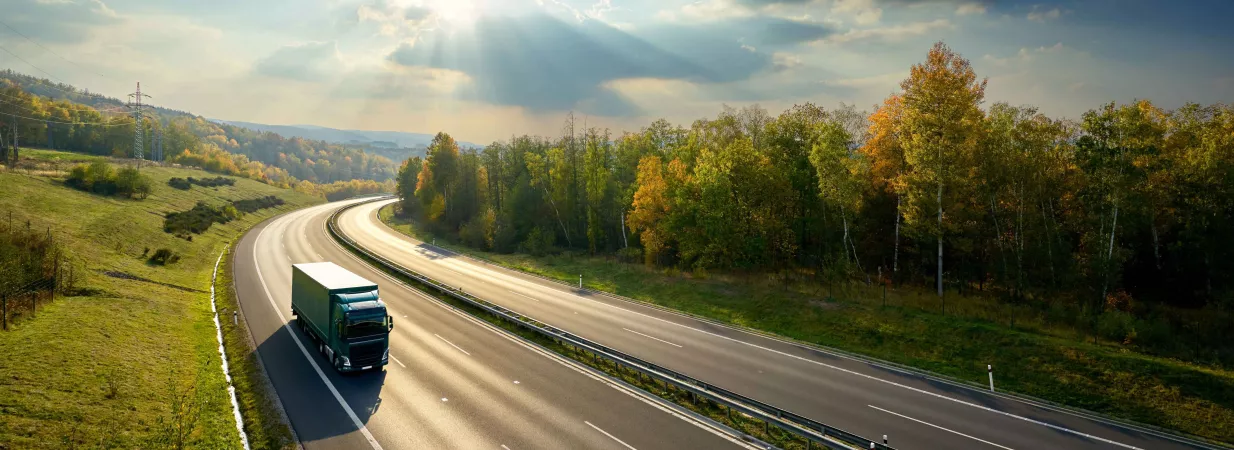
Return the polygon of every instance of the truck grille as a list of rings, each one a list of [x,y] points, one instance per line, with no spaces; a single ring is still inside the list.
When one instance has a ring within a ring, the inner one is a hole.
[[[376,365],[380,364],[385,347],[383,340],[380,339],[376,340],[350,344],[350,359],[352,366],[357,368],[372,365]]]

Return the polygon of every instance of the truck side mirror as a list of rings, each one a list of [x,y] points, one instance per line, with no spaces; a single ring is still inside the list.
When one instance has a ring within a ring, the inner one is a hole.
[[[392,316],[387,316],[388,322],[388,331],[392,331],[394,327],[394,320]]]

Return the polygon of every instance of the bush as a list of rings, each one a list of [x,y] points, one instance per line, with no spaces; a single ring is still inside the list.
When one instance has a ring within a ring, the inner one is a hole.
[[[183,178],[174,177],[168,180],[168,185],[174,188],[181,190],[189,190],[192,185],[189,181]]]
[[[273,195],[253,199],[241,200],[232,202],[233,207],[243,213],[251,213],[262,209],[280,206],[285,203],[281,198]]]
[[[159,248],[148,260],[151,264],[162,265],[173,264],[179,260],[179,255],[178,255],[169,249],[165,248]]]
[[[146,198],[152,190],[152,181],[146,176],[141,174],[139,170],[133,167],[126,167],[119,170],[116,175],[115,186],[116,184],[116,192],[131,198],[136,197],[140,199]]]
[[[125,167],[116,172],[110,164],[101,161],[97,161],[86,165],[78,165],[71,169],[65,183],[69,186],[77,189],[102,195],[113,195],[117,194],[144,199],[152,192],[152,183],[149,178],[133,167]]]
[[[541,226],[537,226],[529,233],[527,238],[521,245],[523,252],[529,253],[535,256],[542,256],[548,253],[552,252],[555,239],[554,232]]]
[[[198,202],[193,208],[187,211],[170,213],[165,216],[164,231],[180,236],[185,236],[189,233],[199,234],[205,232],[215,223],[227,223],[240,217],[241,213],[232,204],[219,207],[210,206],[204,202]]]

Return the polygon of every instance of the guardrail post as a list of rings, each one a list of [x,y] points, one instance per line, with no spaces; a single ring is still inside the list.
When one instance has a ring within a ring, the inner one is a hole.
[[[3,308],[3,329],[7,331],[8,327],[7,326],[7,294],[0,294],[0,302],[2,302]]]

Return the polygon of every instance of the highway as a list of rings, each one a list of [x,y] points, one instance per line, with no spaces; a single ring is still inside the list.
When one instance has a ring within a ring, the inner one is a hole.
[[[866,437],[879,438],[887,434],[891,445],[901,449],[1184,449],[1207,448],[1195,443],[1023,401],[751,333],[608,296],[598,295],[466,258],[397,233],[378,221],[376,210],[394,200],[384,200],[354,207],[340,216],[340,230],[366,248],[418,272],[561,329],[752,398]]]
[[[258,355],[301,442],[306,449],[584,449],[707,449],[748,448],[734,438],[666,405],[604,379],[588,369],[512,337],[483,322],[445,306],[371,268],[340,247],[324,230],[328,215],[346,202],[321,205],[281,215],[250,230],[240,241],[233,255],[233,276],[243,316],[257,345]],[[291,263],[332,261],[378,284],[395,323],[390,346],[391,363],[382,371],[343,376],[335,372],[294,325],[290,310]]]

